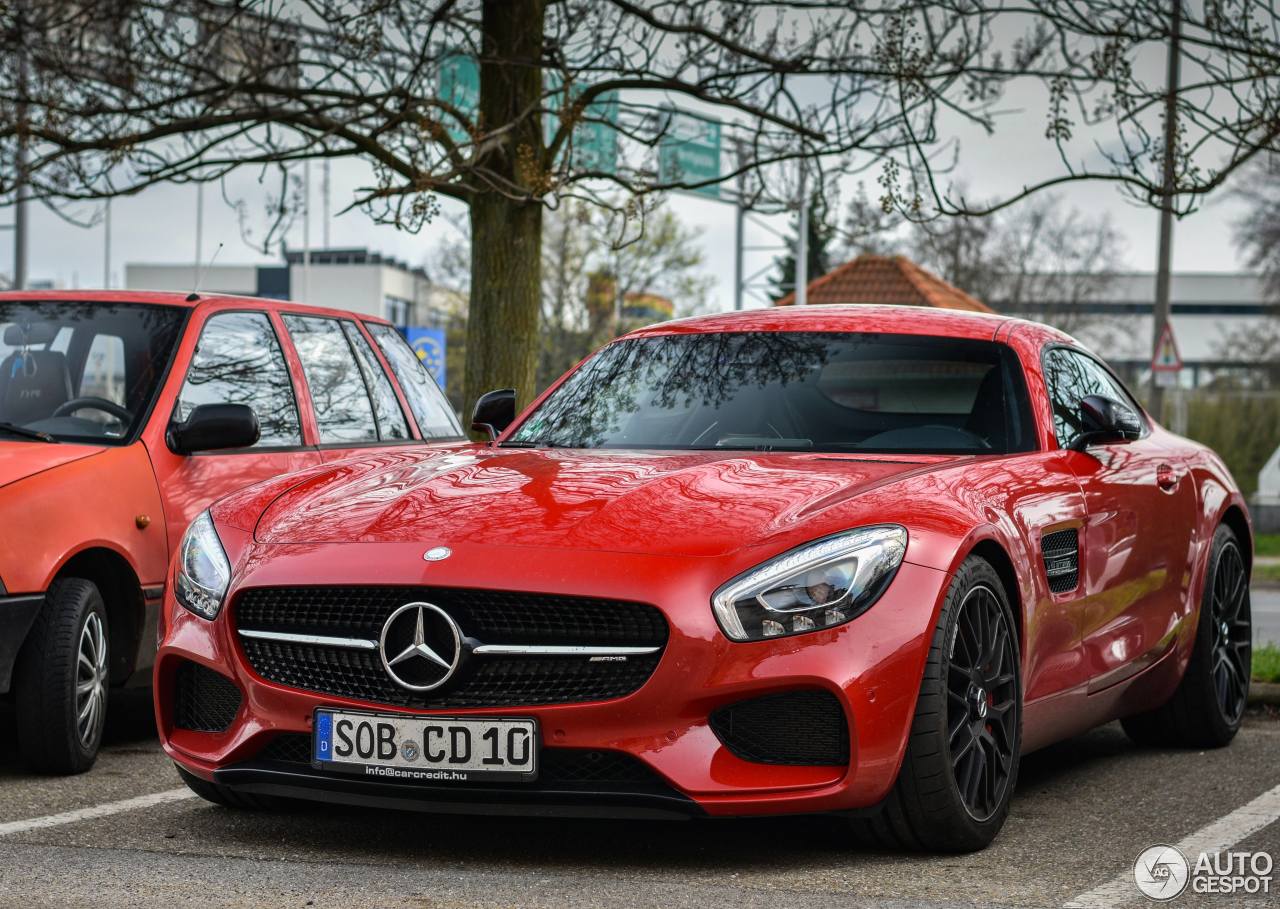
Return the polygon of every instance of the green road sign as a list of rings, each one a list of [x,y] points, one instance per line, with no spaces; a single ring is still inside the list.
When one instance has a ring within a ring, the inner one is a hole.
[[[480,80],[479,65],[475,58],[463,52],[450,52],[442,61],[438,77],[438,94],[442,101],[455,107],[464,117],[474,120],[480,98]],[[465,139],[467,135],[462,123],[449,116],[445,122],[450,135],[457,141]]]
[[[708,183],[693,190],[698,193],[718,198],[720,193],[718,181],[721,176],[721,125],[718,121],[671,109],[667,114],[669,118],[667,128],[659,143],[659,178],[662,183]]]
[[[575,170],[604,172],[611,174],[616,172],[618,148],[618,137],[616,126],[619,108],[619,94],[615,89],[596,97],[586,108],[582,119],[575,128],[569,144],[572,165]],[[544,78],[548,89],[547,105],[550,111],[545,118],[544,139],[549,145],[561,125],[558,113],[565,99],[560,72],[547,71]]]

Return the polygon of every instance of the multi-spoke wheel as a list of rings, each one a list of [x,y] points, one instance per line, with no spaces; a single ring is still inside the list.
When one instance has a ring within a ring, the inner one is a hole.
[[[946,596],[927,661],[905,757],[894,789],[871,817],[854,820],[854,831],[870,843],[895,849],[910,848],[937,851],[972,851],[987,846],[1003,826],[1016,780],[1021,742],[1021,680],[1017,627],[1002,582],[990,563],[973,555],[958,570]]]
[[[1251,620],[1248,572],[1239,540],[1230,528],[1221,524],[1214,534],[1191,658],[1181,683],[1168,702],[1153,710],[1123,719],[1122,724],[1127,734],[1138,744],[1192,747],[1217,747],[1227,744],[1239,729],[1244,715],[1251,672]]]
[[[1251,670],[1251,625],[1248,577],[1238,545],[1232,540],[1224,545],[1218,558],[1215,575],[1212,580],[1212,675],[1219,708],[1228,723],[1238,724],[1244,712]]]
[[[107,645],[104,619],[96,612],[89,612],[81,631],[78,653],[76,694],[77,730],[81,744],[85,746],[92,744],[100,733],[105,711],[106,689],[108,676]]]
[[[51,584],[44,604],[23,645],[14,673],[18,726],[18,743],[26,763],[33,770],[49,773],[75,773],[90,769],[96,757],[105,723],[110,671],[110,638],[107,611],[97,586],[84,578],[63,577]]]
[[[948,655],[947,711],[948,741],[953,776],[968,811],[976,820],[988,820],[1002,803],[1011,779],[1017,738],[1017,693],[1014,635],[1006,617],[1007,610],[990,587],[975,584],[961,603]]]

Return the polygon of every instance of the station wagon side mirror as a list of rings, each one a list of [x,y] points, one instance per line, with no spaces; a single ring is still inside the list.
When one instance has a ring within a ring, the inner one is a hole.
[[[1087,395],[1080,401],[1079,408],[1082,430],[1071,446],[1074,450],[1083,450],[1092,445],[1129,442],[1141,437],[1143,429],[1142,421],[1136,412],[1126,404],[1101,395]]]
[[[473,412],[471,427],[473,431],[487,433],[492,441],[514,421],[516,414],[516,391],[509,388],[491,391],[481,396],[476,402]]]
[[[253,409],[245,404],[207,404],[196,406],[185,421],[170,423],[166,437],[169,446],[175,453],[184,454],[214,450],[244,448],[254,445],[260,439],[260,425]]]

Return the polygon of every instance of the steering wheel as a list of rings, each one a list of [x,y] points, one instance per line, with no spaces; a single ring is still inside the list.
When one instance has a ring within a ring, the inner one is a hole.
[[[107,399],[94,396],[86,396],[71,399],[57,407],[52,414],[53,417],[62,417],[67,416],[81,409],[88,408],[105,412],[127,426],[133,421],[133,414],[123,406]]]

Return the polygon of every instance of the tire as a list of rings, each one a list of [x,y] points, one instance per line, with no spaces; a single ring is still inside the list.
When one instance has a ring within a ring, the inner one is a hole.
[[[297,807],[297,803],[292,800],[266,795],[238,792],[226,786],[204,780],[194,775],[175,763],[175,769],[189,789],[202,799],[225,808],[240,810],[259,811],[282,810]]]
[[[109,688],[109,630],[105,604],[96,585],[85,579],[70,577],[55,580],[20,652],[14,673],[18,746],[25,765],[35,773],[74,774],[90,770],[96,759],[104,728]]]
[[[1215,531],[1207,566],[1205,587],[1197,617],[1196,638],[1186,672],[1171,698],[1158,708],[1122,719],[1125,733],[1138,745],[1157,747],[1210,748],[1226,746],[1237,733],[1243,720],[1251,672],[1251,615],[1248,577],[1240,544],[1233,530],[1222,524]]]
[[[852,819],[856,840],[876,848],[954,853],[981,850],[991,843],[1006,820],[1017,776],[1021,739],[1022,697],[1017,627],[999,576],[986,560],[973,555],[962,564],[950,585],[932,640],[903,763],[892,791],[870,816]],[[991,637],[999,639],[989,660],[970,660],[969,646],[976,628],[970,616],[986,616]],[[997,771],[978,780],[979,787],[988,789],[989,798],[969,799],[974,787],[961,784],[975,779],[975,749],[982,754],[983,768]],[[986,734],[984,739],[972,738],[978,728]]]

